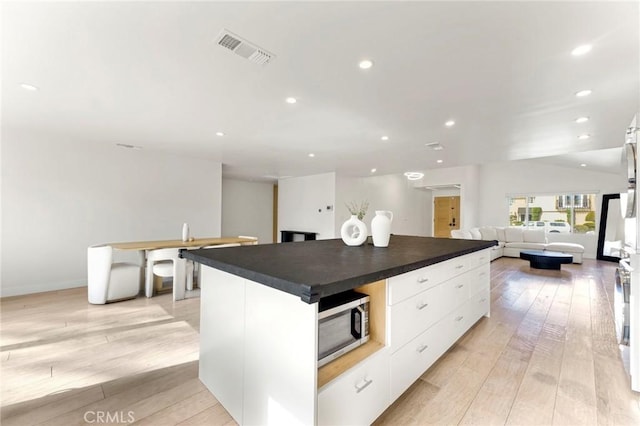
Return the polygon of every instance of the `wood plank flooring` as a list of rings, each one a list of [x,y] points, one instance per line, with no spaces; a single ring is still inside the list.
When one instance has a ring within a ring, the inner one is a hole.
[[[611,304],[615,264],[588,260],[582,265],[563,265],[563,271],[530,270],[527,262],[517,259],[501,258],[491,263],[491,318],[483,318],[377,420],[376,425],[478,424],[539,425],[640,425],[640,394],[632,392],[615,342]],[[236,423],[198,380],[198,356],[199,298],[173,302],[170,294],[99,306],[88,305],[84,288],[0,299],[0,422],[3,426],[113,424],[168,425],[224,425]]]

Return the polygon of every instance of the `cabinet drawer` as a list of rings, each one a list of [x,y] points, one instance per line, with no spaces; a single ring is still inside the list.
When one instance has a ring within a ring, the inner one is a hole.
[[[487,262],[485,264],[475,268],[469,272],[469,297],[475,296],[478,292],[490,289],[490,266]]]
[[[445,317],[442,321],[442,329],[444,344],[447,349],[453,345],[468,329],[473,323],[473,315],[470,311],[470,304],[468,300],[466,303],[455,310]]]
[[[488,265],[490,262],[490,255],[491,249],[486,249],[476,253],[473,255],[475,260],[475,261],[470,262],[472,263],[472,267],[478,266],[482,266],[486,264]]]
[[[391,401],[395,400],[431,366],[446,349],[439,323],[425,331],[391,356],[390,363],[390,383]]]
[[[441,285],[441,300],[442,314],[444,315],[451,312],[460,306],[466,303],[469,297],[469,283],[471,275],[472,274],[466,273],[453,278]]]
[[[389,360],[388,349],[384,348],[372,355],[354,368],[325,386],[318,392],[318,425],[369,425],[389,406]]]
[[[393,305],[399,303],[404,300],[421,292],[439,284],[447,278],[447,264],[444,262],[399,275],[388,278],[389,288],[389,293],[388,304]]]
[[[404,301],[390,307],[390,314],[392,319],[390,327],[389,341],[393,352],[394,352],[435,323],[441,318],[443,313],[442,308],[441,286],[436,286],[420,293]]]
[[[472,325],[480,318],[485,315],[489,316],[490,310],[490,293],[488,289],[477,293],[470,301],[470,310],[473,320]]]
[[[471,267],[475,267],[476,265],[474,261],[473,254],[462,256],[446,261],[446,276],[447,278],[456,276],[464,273],[470,269]]]
[[[448,348],[457,340],[483,316],[489,313],[490,303],[489,290],[477,294],[453,311],[442,320],[442,328],[443,332],[446,336],[445,346]]]

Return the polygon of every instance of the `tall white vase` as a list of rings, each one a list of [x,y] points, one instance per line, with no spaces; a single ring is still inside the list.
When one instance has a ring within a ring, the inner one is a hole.
[[[365,223],[358,219],[356,215],[352,215],[351,218],[344,222],[341,228],[341,237],[344,243],[349,246],[359,246],[363,244],[367,237],[367,228]]]
[[[393,218],[393,213],[390,211],[375,211],[376,214],[371,223],[372,237],[374,246],[379,247],[388,247],[390,237],[391,229],[391,225]]]
[[[182,229],[182,240],[183,242],[187,242],[189,239],[189,227],[187,223],[184,223]]]

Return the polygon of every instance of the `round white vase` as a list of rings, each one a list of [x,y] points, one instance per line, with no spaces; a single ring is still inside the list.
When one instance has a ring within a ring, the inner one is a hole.
[[[349,246],[359,246],[363,244],[367,237],[367,228],[365,223],[358,219],[356,215],[352,215],[351,218],[344,222],[341,228],[341,237],[344,243]]]
[[[390,237],[391,229],[391,225],[393,218],[393,213],[390,211],[375,211],[376,214],[371,223],[372,237],[373,242],[374,246],[379,247],[388,247]]]

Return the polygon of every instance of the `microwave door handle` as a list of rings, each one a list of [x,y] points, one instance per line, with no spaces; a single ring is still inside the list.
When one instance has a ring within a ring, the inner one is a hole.
[[[361,339],[362,333],[361,326],[362,318],[362,314],[361,309],[358,305],[358,307],[351,309],[351,335],[356,339]]]

